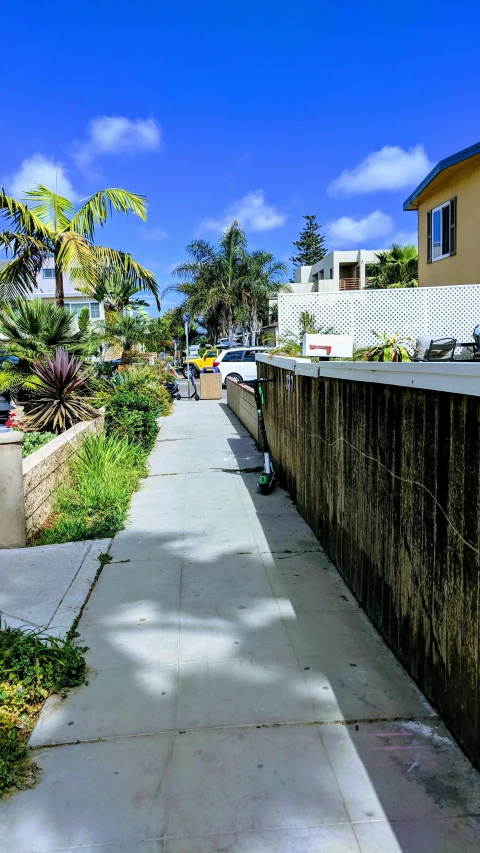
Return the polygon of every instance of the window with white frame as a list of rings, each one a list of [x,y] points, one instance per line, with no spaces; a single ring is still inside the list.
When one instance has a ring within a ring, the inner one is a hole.
[[[89,309],[90,319],[100,319],[100,306],[98,302],[77,301],[79,302],[70,303],[66,302],[64,307],[71,313],[75,313],[79,314],[82,308],[86,307]]]
[[[456,254],[456,240],[457,208],[456,197],[440,205],[427,213],[427,263],[434,262],[450,256]]]
[[[53,268],[44,268],[42,271],[42,275],[43,279],[54,279],[55,277],[55,269]]]

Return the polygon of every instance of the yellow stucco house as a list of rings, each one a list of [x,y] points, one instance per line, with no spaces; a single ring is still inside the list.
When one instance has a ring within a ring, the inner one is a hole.
[[[479,284],[480,280],[480,142],[439,162],[403,204],[403,210],[417,210],[418,215],[419,286],[428,286]]]

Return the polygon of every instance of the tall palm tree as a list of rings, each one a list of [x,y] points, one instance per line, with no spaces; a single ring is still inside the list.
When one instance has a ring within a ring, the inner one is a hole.
[[[287,274],[287,264],[277,261],[271,253],[261,250],[256,250],[251,253],[244,252],[242,263],[242,269],[239,281],[239,297],[240,311],[246,320],[244,324],[250,332],[252,346],[256,345],[257,339],[257,332],[259,324],[268,320],[268,312],[269,300],[280,291],[291,291],[290,285],[280,282]]]
[[[235,220],[223,233],[217,246],[202,240],[194,240],[186,247],[191,260],[178,265],[173,273],[182,280],[179,284],[169,287],[165,292],[172,289],[187,296],[186,304],[195,315],[211,312],[219,312],[224,316],[227,333],[230,343],[233,338],[234,311],[238,303],[239,280],[241,276],[243,255],[246,248],[246,235]]]
[[[95,226],[103,226],[113,212],[133,213],[145,222],[147,214],[147,202],[145,197],[122,189],[101,190],[90,197],[77,209],[71,201],[40,184],[26,194],[31,203],[25,204],[7,195],[2,187],[0,194],[0,209],[8,226],[0,235],[0,248],[13,258],[0,272],[0,300],[31,294],[37,287],[36,276],[48,258],[54,258],[57,306],[64,305],[64,275],[68,275],[75,281],[94,288],[100,271],[105,269],[120,271],[132,285],[139,286],[148,291],[158,286],[152,273],[134,260],[130,254],[94,244]]]
[[[99,275],[94,287],[83,284],[76,285],[79,291],[89,297],[104,305],[106,312],[122,313],[127,308],[135,310],[139,308],[148,308],[149,304],[146,300],[135,297],[144,291],[145,287],[134,283],[121,271],[113,270],[102,270]],[[157,282],[152,282],[148,290],[154,297],[158,308],[160,311],[160,301]]]

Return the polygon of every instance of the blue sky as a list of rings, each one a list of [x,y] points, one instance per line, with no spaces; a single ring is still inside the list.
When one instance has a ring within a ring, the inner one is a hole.
[[[409,2],[400,4],[344,2],[339,4],[298,0],[294,3],[244,0],[241,4],[208,0],[178,4],[138,0],[134,4],[104,0],[94,4],[59,4],[53,8],[26,0],[19,9],[10,3],[3,15],[3,32],[9,34],[3,63],[0,120],[0,179],[9,192],[18,194],[36,180],[51,183],[56,173],[60,188],[81,199],[101,187],[118,186],[146,194],[151,205],[148,224],[119,217],[106,228],[100,239],[133,254],[156,273],[162,288],[172,282],[171,268],[185,257],[184,248],[195,235],[214,240],[225,223],[237,216],[247,232],[250,248],[265,248],[285,261],[292,253],[291,241],[297,238],[303,214],[315,213],[326,234],[328,248],[382,248],[396,238],[408,239],[416,229],[416,214],[402,212],[402,202],[436,161],[480,140],[478,97],[480,80],[479,13],[475,3]],[[164,302],[164,309],[178,301],[171,295]]]

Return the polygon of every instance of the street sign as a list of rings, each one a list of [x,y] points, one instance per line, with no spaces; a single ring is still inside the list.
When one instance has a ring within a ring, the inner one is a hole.
[[[190,320],[190,316],[189,314],[185,314],[184,316],[184,320],[187,324]]]

